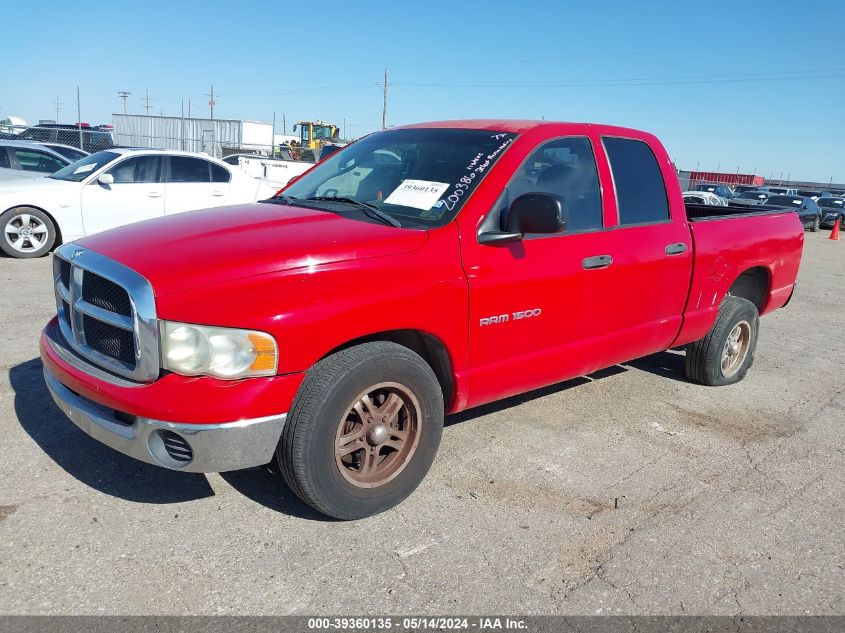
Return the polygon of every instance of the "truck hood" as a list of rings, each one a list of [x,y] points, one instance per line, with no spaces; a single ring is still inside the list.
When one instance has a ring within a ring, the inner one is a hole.
[[[427,231],[398,228],[344,217],[328,211],[267,203],[257,203],[189,212],[134,224],[105,232],[80,240],[80,244],[126,265],[150,281],[157,297],[189,289],[251,276],[343,261],[404,253],[420,248],[428,239]]]

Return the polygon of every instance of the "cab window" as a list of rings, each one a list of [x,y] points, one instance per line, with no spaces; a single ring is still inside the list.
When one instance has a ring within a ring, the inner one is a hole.
[[[567,137],[547,142],[534,151],[511,179],[498,206],[503,209],[499,220],[504,231],[507,223],[507,210],[512,202],[521,195],[529,193],[548,193],[561,198],[566,233],[602,228],[602,207],[599,181],[594,154],[589,139],[581,137]]]
[[[656,158],[649,145],[641,140],[610,137],[604,137],[603,142],[610,164],[616,194],[620,225],[631,225],[669,221],[669,205],[662,173]]]

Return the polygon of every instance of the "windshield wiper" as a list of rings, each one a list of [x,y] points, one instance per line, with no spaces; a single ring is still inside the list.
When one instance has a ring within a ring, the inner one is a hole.
[[[275,195],[268,200],[271,201],[279,201],[284,204],[289,205],[296,205],[298,199],[293,197],[282,194],[278,195]]]
[[[383,212],[374,205],[348,197],[318,196],[306,198],[306,200],[336,202],[350,204],[355,206],[362,210],[371,217],[391,226],[398,228],[402,227],[401,223],[389,215]]]

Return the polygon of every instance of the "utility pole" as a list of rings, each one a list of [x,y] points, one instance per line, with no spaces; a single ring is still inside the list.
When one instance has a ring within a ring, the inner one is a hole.
[[[127,99],[132,93],[128,91],[118,91],[118,95],[123,101],[124,115],[128,114],[127,113]]]
[[[388,69],[385,69],[384,73],[383,96],[383,102],[382,125],[382,130],[386,129],[387,125],[386,123],[387,105],[388,83]]]
[[[189,97],[188,102],[188,117],[190,120],[191,116],[191,100]]]
[[[286,117],[285,113],[282,114],[283,124],[283,134],[286,134]]]
[[[145,104],[142,106],[145,110],[147,115],[149,116],[149,112],[152,107],[150,104],[150,102],[155,99],[150,98],[148,93],[148,89],[145,89],[145,96],[142,100]]]
[[[274,109],[273,114],[272,130],[271,139],[271,148],[270,157],[273,158],[275,157],[275,136],[276,116],[276,112]]]
[[[81,114],[80,93],[78,85],[76,89],[77,95],[77,105],[78,119],[78,123],[80,142],[79,148],[84,150],[83,135],[81,119]]]
[[[209,105],[210,107],[210,118],[214,120],[214,108],[216,104],[214,96],[214,88],[212,83],[211,87],[211,91],[209,95],[208,93],[205,95],[210,97]]]
[[[59,123],[59,112],[63,104],[64,103],[60,102],[58,95],[53,103],[55,105],[56,111],[56,123]]]

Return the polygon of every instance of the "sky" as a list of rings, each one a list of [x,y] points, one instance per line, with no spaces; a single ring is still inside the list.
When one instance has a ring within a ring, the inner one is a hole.
[[[346,138],[353,138],[381,128],[384,68],[389,69],[387,123],[393,125],[453,118],[514,118],[605,123],[644,129],[659,136],[679,168],[760,174],[769,177],[845,183],[845,4],[840,0],[787,2],[662,2],[477,1],[375,2],[370,0],[297,2],[159,0],[73,3],[48,1],[6,4],[2,22],[30,28],[4,28],[0,51],[5,62],[0,87],[0,119],[17,115],[31,123],[56,117],[55,99],[60,100],[59,122],[77,122],[76,90],[79,86],[82,122],[111,123],[111,113],[124,111],[117,91],[128,91],[127,112],[144,114],[142,98],[148,90],[152,114],[178,115],[190,99],[193,116],[207,116],[211,84],[216,94],[215,117],[271,122],[275,110],[279,134],[284,119],[290,134],[292,122],[317,118],[343,125]]]

